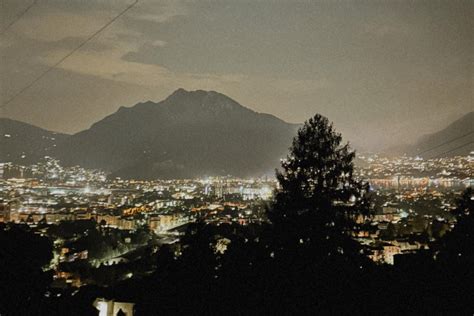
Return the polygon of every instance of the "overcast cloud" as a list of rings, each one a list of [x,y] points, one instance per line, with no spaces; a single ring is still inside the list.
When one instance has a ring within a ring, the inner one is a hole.
[[[378,148],[411,140],[418,135],[435,131],[473,109],[473,39],[474,1],[219,1],[166,1],[142,0],[102,33],[7,106],[0,110],[0,116],[13,118],[53,130],[71,133],[84,129],[122,106],[129,106],[144,100],[159,101],[178,88],[216,90],[259,112],[271,113],[289,122],[301,122],[318,112],[330,117],[346,138],[365,148]],[[0,37],[0,86],[3,103],[131,3],[123,0],[71,1],[39,0],[24,16]],[[32,1],[4,0],[1,4],[0,30],[4,30]]]

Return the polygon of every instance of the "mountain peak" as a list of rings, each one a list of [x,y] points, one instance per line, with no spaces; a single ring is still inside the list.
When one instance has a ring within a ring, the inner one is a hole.
[[[279,159],[284,156],[295,132],[296,127],[267,114],[260,114],[245,107],[223,94],[213,91],[177,89],[163,101],[141,103],[112,114],[95,124],[90,129],[76,134],[56,148],[54,154],[66,165],[78,165],[105,170],[116,176],[127,178],[190,178],[206,175],[223,175],[250,176],[266,174],[278,166]]]
[[[165,101],[172,104],[184,106],[198,106],[202,108],[213,109],[224,109],[228,110],[237,109],[247,109],[234,100],[227,96],[218,92],[214,91],[198,90],[190,91],[180,88],[175,90],[171,95],[167,97]]]
[[[178,96],[184,95],[190,92],[188,91],[183,88],[179,88],[173,92],[168,98]]]
[[[173,98],[186,96],[191,97],[195,97],[216,96],[222,96],[227,98],[229,98],[224,95],[215,91],[197,90],[191,91],[190,89],[189,91],[184,89],[185,88],[179,88],[173,92],[168,98]]]

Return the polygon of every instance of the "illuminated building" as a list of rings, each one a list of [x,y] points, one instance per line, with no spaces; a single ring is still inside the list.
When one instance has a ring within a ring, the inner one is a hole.
[[[8,222],[10,221],[11,213],[11,209],[9,204],[3,201],[0,201],[0,222]]]
[[[133,316],[134,303],[124,302],[117,302],[113,300],[107,300],[99,298],[94,301],[93,305],[99,312],[99,316],[111,316],[122,315]]]

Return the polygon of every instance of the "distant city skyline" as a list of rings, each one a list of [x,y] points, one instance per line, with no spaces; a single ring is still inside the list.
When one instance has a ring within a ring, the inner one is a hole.
[[[213,90],[223,93],[255,111],[269,113],[291,123],[301,123],[317,112],[327,116],[347,139],[366,149],[377,149],[415,140],[423,134],[437,131],[473,109],[473,1],[362,1],[358,2],[262,1],[257,2],[139,1],[136,5],[92,40],[6,106],[0,109],[0,116],[20,120],[54,131],[73,133],[87,128],[122,106],[130,106],[145,100],[161,101],[178,88]],[[19,1],[7,0],[2,3],[0,28],[1,34],[0,95],[2,104],[126,8],[133,1],[37,1]]]

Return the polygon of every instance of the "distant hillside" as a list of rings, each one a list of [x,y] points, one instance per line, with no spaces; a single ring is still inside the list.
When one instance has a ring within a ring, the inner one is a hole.
[[[0,162],[8,162],[23,163],[27,164],[35,162],[46,155],[51,155],[53,148],[66,139],[68,135],[48,131],[32,125],[25,123],[5,118],[0,118]]]
[[[279,167],[279,159],[286,155],[297,127],[268,114],[257,113],[241,105],[225,95],[211,91],[186,91],[180,88],[163,101],[156,103],[150,101],[128,108],[122,107],[115,113],[94,124],[91,128],[72,136],[55,150],[55,155],[67,165],[76,164],[86,167],[103,169],[111,172],[116,176],[131,178],[172,178],[218,175],[250,176],[273,172],[274,168]]]
[[[445,156],[467,155],[474,150],[474,112],[470,112],[438,132],[421,137],[414,145],[402,147],[396,149],[392,149],[392,152],[405,153],[411,155],[419,155],[426,158]]]

